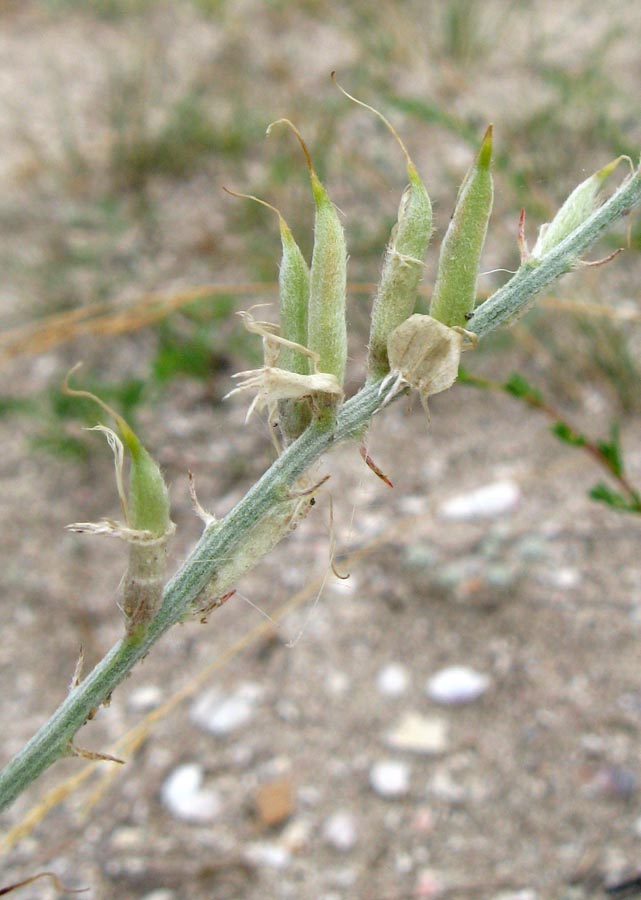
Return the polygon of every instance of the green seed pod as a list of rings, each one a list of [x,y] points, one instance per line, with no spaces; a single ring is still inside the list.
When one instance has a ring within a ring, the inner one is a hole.
[[[122,437],[130,453],[131,459],[128,502],[130,527],[140,531],[147,531],[156,538],[165,535],[170,527],[170,505],[167,487],[159,467],[125,421],[118,416],[117,420]]]
[[[424,260],[432,229],[432,208],[428,194],[414,166],[408,161],[407,171],[410,183],[403,195],[399,209],[397,222],[392,231],[389,244],[386,250],[380,282],[373,306],[369,341],[368,374],[369,378],[381,378],[390,371],[387,349],[387,339],[393,330],[414,313],[419,284],[424,270]]]
[[[280,216],[280,229],[283,254],[279,274],[280,312],[281,336],[292,343],[307,346],[308,334],[308,316],[310,289],[310,275],[308,266],[286,222]],[[300,401],[283,400],[279,402],[279,424],[286,444],[293,442],[310,424],[311,412],[309,404],[306,400]],[[302,375],[310,374],[310,358],[286,345],[281,348],[280,364],[283,369]]]
[[[319,372],[333,374],[342,386],[344,380],[347,355],[347,344],[345,310],[346,302],[346,277],[347,255],[344,234],[338,215],[323,186],[312,169],[310,173],[316,209],[313,252],[310,279],[310,292],[308,338],[308,348],[319,355]]]
[[[392,231],[385,254],[380,283],[374,300],[369,340],[368,377],[375,379],[383,377],[390,371],[387,348],[387,340],[392,331],[414,312],[419,284],[424,270],[424,261],[432,230],[432,208],[429,196],[403,142],[390,122],[375,108],[357,99],[342,88],[332,72],[332,80],[343,94],[358,105],[372,112],[384,123],[398,143],[405,157],[409,184],[402,197],[395,226]]]
[[[318,356],[318,372],[334,375],[341,386],[344,380],[347,352],[346,322],[345,318],[347,254],[343,229],[336,210],[314,169],[309,152],[301,135],[289,120],[283,118],[277,122],[286,124],[293,130],[301,145],[308,165],[316,210],[313,251],[310,278],[310,289],[307,348]],[[334,397],[326,402],[335,407],[337,401]]]
[[[278,346],[278,365],[282,369],[302,375],[310,374],[310,358],[295,347],[306,347],[308,338],[308,314],[310,283],[309,267],[285,219],[277,208],[257,197],[224,189],[234,196],[252,200],[272,210],[278,216],[282,248],[282,256],[279,271],[280,327],[279,337],[283,339]],[[291,443],[305,430],[310,420],[310,410],[308,401],[279,401],[278,408],[279,425],[287,443]]]
[[[478,154],[460,187],[454,212],[441,247],[436,281],[431,302],[430,315],[448,326],[464,326],[468,315],[473,311],[476,298],[476,284],[480,259],[486,235],[493,198],[493,188],[491,172],[492,126],[488,126]]]
[[[563,204],[551,222],[540,227],[538,238],[531,255],[535,259],[540,259],[556,246],[576,228],[584,222],[599,205],[599,192],[605,181],[623,159],[628,157],[619,156],[578,185],[572,192]]]
[[[65,383],[65,393],[93,400],[113,418],[130,455],[129,491],[126,497],[122,482],[123,446],[117,434],[101,425],[96,427],[105,433],[114,452],[117,484],[125,521],[123,525],[107,521],[95,524],[86,523],[70,526],[71,530],[114,534],[129,543],[129,563],[123,582],[123,610],[127,619],[127,630],[130,635],[150,623],[160,604],[165,581],[167,542],[174,529],[170,516],[170,507],[168,491],[160,469],[126,421],[102,400],[88,391],[72,389]]]

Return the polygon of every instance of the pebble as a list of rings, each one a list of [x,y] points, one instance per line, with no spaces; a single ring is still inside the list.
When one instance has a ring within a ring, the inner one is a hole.
[[[426,717],[410,711],[405,713],[398,722],[385,736],[385,742],[391,747],[398,750],[404,750],[425,755],[438,755],[447,751],[449,742],[449,722],[439,717]]]
[[[336,850],[343,852],[348,852],[354,847],[357,841],[357,831],[355,819],[352,813],[347,810],[337,810],[324,821],[323,828],[323,836],[325,841]]]
[[[197,764],[185,764],[176,768],[168,777],[163,784],[161,792],[162,801],[172,815],[182,820],[196,824],[210,822],[217,816],[221,809],[221,802],[216,792],[202,788],[203,776],[203,768]]]
[[[633,831],[636,836],[640,838],[641,838],[641,816],[634,821],[633,826]]]
[[[280,845],[292,853],[297,853],[306,848],[309,844],[313,834],[314,828],[313,824],[310,819],[301,818],[291,822],[284,828],[279,841]]]
[[[545,573],[545,580],[547,584],[558,589],[567,590],[578,587],[582,580],[580,571],[575,568],[569,567],[562,567],[551,569]]]
[[[473,702],[483,695],[491,684],[488,677],[470,668],[463,666],[452,666],[442,669],[428,680],[425,690],[429,697],[436,702],[445,705],[458,705]]]
[[[141,828],[122,826],[112,833],[110,841],[112,849],[116,850],[120,852],[142,847],[145,842],[145,833]]]
[[[376,679],[376,683],[378,691],[385,696],[392,698],[398,697],[402,695],[407,691],[410,680],[408,670],[400,663],[394,662],[386,665],[379,671]]]
[[[175,900],[176,896],[173,891],[165,889],[159,889],[145,895],[141,900]]]
[[[283,823],[291,816],[294,810],[295,802],[293,787],[291,781],[285,777],[261,785],[257,790],[254,797],[254,803],[260,823],[265,827],[274,827]]]
[[[369,778],[372,788],[381,796],[388,798],[400,797],[405,795],[409,792],[410,774],[410,767],[405,762],[396,760],[383,760],[374,764],[370,770]]]
[[[281,870],[287,868],[290,862],[291,854],[288,849],[278,844],[265,842],[256,842],[249,845],[246,851],[246,855],[248,860],[255,865]]]
[[[457,495],[444,502],[439,509],[439,514],[444,518],[456,520],[466,520],[479,518],[494,517],[510,511],[515,508],[521,498],[521,492],[519,486],[511,480],[502,480],[481,487],[466,493]]]
[[[224,695],[217,689],[209,691],[197,699],[191,707],[190,716],[193,723],[209,733],[221,736],[227,735],[237,730],[248,723],[253,716],[258,699],[262,696],[263,690],[260,685],[249,683],[241,686],[231,694]]]
[[[149,711],[157,707],[163,701],[163,693],[160,687],[150,684],[141,686],[133,690],[129,695],[127,699],[128,706],[133,710],[139,712],[144,712]]]

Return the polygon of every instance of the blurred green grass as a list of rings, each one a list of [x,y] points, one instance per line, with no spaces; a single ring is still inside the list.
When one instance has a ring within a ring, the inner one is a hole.
[[[578,0],[566,5],[495,2],[398,3],[392,10],[353,0],[328,18],[323,4],[271,2],[241,9],[223,0],[184,0],[174,3],[139,0],[35,0],[4,17],[17,42],[28,30],[50,93],[28,99],[5,139],[21,159],[12,172],[14,191],[0,201],[0,258],[7,291],[25,298],[12,322],[177,285],[276,280],[279,250],[276,222],[263,209],[222,196],[223,184],[262,196],[282,209],[306,253],[310,252],[312,208],[304,165],[297,144],[283,132],[263,141],[265,125],[284,114],[296,120],[308,141],[317,168],[346,219],[352,281],[374,281],[405,178],[397,147],[375,120],[340,97],[328,80],[335,66],[346,88],[385,111],[403,136],[434,197],[438,230],[428,261],[428,285],[459,182],[486,123],[494,120],[496,137],[496,200],[486,255],[488,269],[517,267],[516,228],[520,207],[527,209],[530,239],[578,180],[621,153],[637,158],[641,136],[630,55],[641,36],[641,24],[601,15],[597,4]],[[523,325],[545,349],[545,377],[556,391],[579,379],[606,393],[609,403],[631,412],[638,404],[639,366],[630,325],[548,312],[531,315]],[[219,365],[221,332],[234,359],[256,359],[257,347],[239,326],[222,329],[220,317],[184,315],[158,326],[145,360],[146,375],[155,388],[178,376],[209,381]],[[574,277],[559,290],[614,304],[635,290],[627,279],[641,248],[641,226],[633,222],[628,256],[592,278]],[[66,55],[79,51],[89,32],[96,43],[86,88],[56,49],[56,41],[66,41]],[[353,297],[353,320],[366,342],[366,300]],[[482,280],[483,290],[495,289],[506,276],[493,274]],[[45,127],[39,119],[46,104],[57,112]],[[606,250],[622,241],[621,233],[607,237]],[[495,349],[514,341],[502,335],[490,345]],[[153,391],[142,391],[136,402],[150,402]],[[0,409],[13,410],[9,391]],[[565,31],[576,24],[574,44]],[[231,316],[237,304],[221,306]],[[123,385],[135,373],[123,372]]]

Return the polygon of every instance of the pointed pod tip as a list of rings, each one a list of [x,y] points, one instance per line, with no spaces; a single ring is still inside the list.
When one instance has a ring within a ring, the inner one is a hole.
[[[482,141],[478,156],[478,165],[486,168],[490,166],[491,162],[493,138],[493,126],[491,123],[487,128]]]
[[[628,156],[621,155],[611,161],[595,173],[595,176],[599,182],[604,182],[617,167],[621,161],[625,160],[630,161]]]
[[[331,202],[325,188],[313,169],[310,172],[311,185],[315,203],[317,207]]]

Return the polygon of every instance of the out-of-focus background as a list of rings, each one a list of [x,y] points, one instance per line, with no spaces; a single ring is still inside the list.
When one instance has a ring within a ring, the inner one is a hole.
[[[232,373],[260,363],[259,341],[244,332],[235,311],[275,301],[279,243],[273,213],[222,193],[223,186],[260,196],[279,207],[309,254],[313,209],[301,148],[284,128],[264,139],[268,123],[285,115],[298,125],[345,224],[349,248],[350,393],[361,383],[372,288],[406,176],[401,151],[375,117],[349,103],[329,81],[334,68],[345,88],[384,111],[402,135],[434,200],[436,232],[426,268],[423,309],[459,183],[489,122],[495,123],[495,206],[478,289],[486,297],[518,266],[517,230],[522,207],[530,242],[576,183],[619,154],[638,159],[641,24],[635,4],[620,2],[399,2],[395,4],[201,0],[4,0],[0,5],[0,428],[2,433],[1,704],[3,759],[17,750],[65,694],[81,643],[90,666],[122,633],[117,600],[125,553],[118,542],[66,533],[64,524],[119,514],[111,458],[99,436],[81,429],[96,422],[96,411],[59,391],[66,371],[82,358],[79,379],[132,420],[168,475],[177,529],[170,565],[177,566],[199,534],[185,474],[194,471],[201,504],[222,516],[273,459],[266,425],[257,417],[244,426],[245,401],[223,401]],[[641,869],[641,738],[639,517],[590,500],[588,491],[601,480],[618,489],[591,457],[550,434],[550,417],[504,393],[459,385],[433,401],[430,426],[418,404],[399,403],[378,418],[370,436],[371,454],[396,485],[392,492],[362,464],[356,447],[343,448],[323,463],[332,480],[312,516],[239,586],[239,593],[205,625],[186,624],[163,642],[77,740],[82,746],[128,758],[124,768],[73,760],[58,764],[6,814],[1,886],[48,869],[91,898],[369,900],[417,897],[592,898]],[[620,447],[631,484],[641,483],[639,220],[613,228],[591,258],[628,248],[614,263],[573,273],[512,330],[491,336],[465,364],[472,374],[501,383],[517,372],[574,428]],[[27,899],[58,896],[53,886],[42,880],[19,893]],[[328,575],[331,540],[347,581]],[[20,837],[9,829],[33,816]]]

